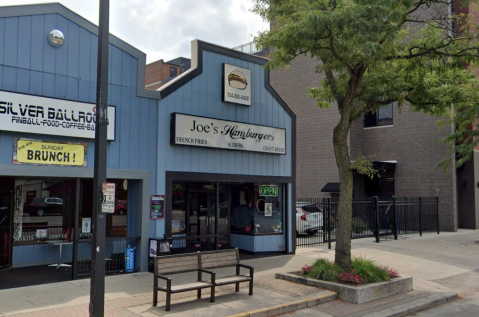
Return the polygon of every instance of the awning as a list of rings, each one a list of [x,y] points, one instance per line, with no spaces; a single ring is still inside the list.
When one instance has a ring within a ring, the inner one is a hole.
[[[397,163],[397,161],[374,161],[373,164],[373,168],[377,170],[385,170],[394,171],[396,167]]]
[[[339,187],[340,183],[328,183],[321,189],[321,193],[322,192],[339,193]]]

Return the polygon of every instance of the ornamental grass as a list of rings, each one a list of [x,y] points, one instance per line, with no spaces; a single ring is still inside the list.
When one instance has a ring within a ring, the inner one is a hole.
[[[302,268],[303,276],[310,278],[326,281],[343,283],[351,285],[359,285],[388,281],[392,278],[398,277],[399,273],[395,269],[384,266],[380,266],[376,264],[372,260],[361,257],[353,257],[352,262],[352,268],[351,272],[347,272],[338,266],[326,259],[318,259],[310,266],[307,265]]]

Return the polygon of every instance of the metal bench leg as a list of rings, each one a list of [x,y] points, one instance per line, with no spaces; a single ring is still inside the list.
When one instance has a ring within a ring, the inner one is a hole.
[[[213,302],[211,303],[215,302],[215,286],[214,284],[211,288],[211,293],[210,302]]]
[[[201,299],[201,289],[198,289],[197,292],[197,298],[200,299]]]
[[[170,311],[171,293],[171,289],[172,283],[171,279],[168,279],[167,282],[166,300],[166,306],[165,310],[168,311]]]
[[[170,304],[171,298],[171,294],[170,292],[166,292],[166,306],[165,311],[170,311]]]
[[[249,283],[249,294],[250,296],[253,295],[253,278],[252,278]]]
[[[239,284],[241,283],[238,283],[240,282],[236,283],[235,291],[238,292],[239,292]]]
[[[153,291],[153,306],[157,306],[158,296],[158,292],[155,288]]]

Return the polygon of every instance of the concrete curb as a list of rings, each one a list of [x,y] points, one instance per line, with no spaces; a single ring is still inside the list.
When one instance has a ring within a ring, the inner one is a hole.
[[[337,293],[329,291],[323,291],[314,296],[305,298],[295,301],[283,304],[255,310],[245,312],[229,316],[230,317],[266,317],[280,314],[302,309],[309,307],[315,306],[331,301],[336,300],[338,297]]]
[[[400,317],[405,316],[411,314],[443,304],[457,298],[457,293],[455,296],[451,295],[445,296],[433,295],[404,304],[389,308],[381,311],[368,314],[365,312],[367,316],[372,317]]]
[[[339,293],[338,294],[340,299],[352,303],[360,304],[397,294],[408,292],[413,290],[413,282],[412,277],[403,276],[395,278],[390,281],[378,283],[374,283],[358,286],[354,286],[312,279],[291,274],[276,273],[275,278],[308,285],[325,289]]]

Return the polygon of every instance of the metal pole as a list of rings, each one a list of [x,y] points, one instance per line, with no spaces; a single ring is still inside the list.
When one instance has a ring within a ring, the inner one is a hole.
[[[79,223],[81,191],[81,183],[80,178],[77,178],[75,188],[75,210],[74,229],[73,252],[72,275],[72,280],[75,280],[77,278],[78,268],[78,249],[80,233],[80,223]]]
[[[213,249],[217,250],[219,249],[218,240],[218,226],[220,210],[219,203],[220,188],[220,184],[217,180],[216,185],[216,193],[215,197],[216,203],[215,202],[216,207],[214,212],[215,222],[214,228],[215,236],[214,241],[215,239],[215,248]],[[209,215],[210,217],[212,216],[210,215]],[[253,228],[256,229],[256,228],[257,227]]]
[[[95,144],[94,171],[92,228],[93,232],[92,247],[92,261],[90,291],[90,303],[89,310],[90,316],[99,317],[104,316],[105,271],[106,220],[106,214],[102,213],[101,209],[102,199],[102,184],[106,182],[107,170],[107,127],[108,117],[107,113],[108,91],[109,33],[109,0],[100,0],[100,12],[98,42],[97,81]]]
[[[439,198],[437,195],[436,200],[436,210],[437,226],[437,234],[440,234],[439,219]]]
[[[396,206],[396,197],[393,197],[393,215],[394,235],[394,239],[397,240],[398,238],[397,218]]]
[[[422,197],[419,197],[419,226],[420,236],[422,236]]]
[[[374,203],[375,221],[375,233],[376,243],[379,243],[379,215],[378,198],[379,197],[375,196],[373,198]]]
[[[327,225],[328,243],[328,249],[331,249],[331,198],[327,198],[327,215],[328,213],[327,221]]]

